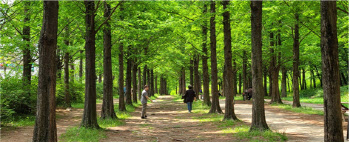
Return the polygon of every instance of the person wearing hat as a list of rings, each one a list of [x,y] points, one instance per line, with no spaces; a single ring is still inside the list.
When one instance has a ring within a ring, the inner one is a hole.
[[[187,105],[189,113],[191,113],[192,109],[192,104],[194,100],[195,102],[196,98],[196,94],[194,90],[193,89],[192,85],[189,85],[188,88],[189,88],[186,92],[184,96],[185,102],[186,104],[187,102]]]

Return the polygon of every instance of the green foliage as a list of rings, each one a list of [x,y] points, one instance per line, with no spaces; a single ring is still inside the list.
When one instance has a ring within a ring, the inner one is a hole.
[[[36,106],[37,83],[37,78],[33,77],[32,79],[32,83],[29,88],[31,90],[27,91],[23,90],[28,88],[29,87],[24,87],[22,79],[18,76],[7,76],[4,78],[0,78],[0,92],[1,98],[0,102],[1,110],[1,120],[5,121],[3,120],[11,119],[11,117],[15,115],[28,114],[32,114],[35,112]],[[27,96],[28,91],[32,95],[29,97]]]
[[[3,120],[2,119],[1,125],[4,126],[18,127],[29,126],[33,126],[35,123],[35,116],[31,115],[26,115],[24,116],[12,116],[11,119]]]
[[[314,89],[301,90],[299,94],[300,98],[300,102],[305,103],[323,104],[323,89],[321,88],[312,88]],[[340,87],[341,102],[349,102],[349,86],[347,85],[345,86]],[[290,91],[287,95],[287,97],[284,97],[281,99],[289,101],[293,101],[293,93],[291,92]],[[346,106],[348,106],[347,104]]]
[[[60,137],[61,141],[66,142],[98,142],[102,139],[107,138],[106,134],[103,129],[97,129],[78,127],[72,127],[67,130],[66,133],[62,134]]]
[[[292,105],[280,104],[271,104],[271,106],[275,106],[279,108],[294,112],[298,113],[311,114],[323,115],[325,113],[321,110],[317,110],[310,107],[304,107],[304,106],[297,108],[293,108]]]
[[[83,103],[84,102],[85,88],[85,84],[80,82],[70,82],[69,85],[69,93],[71,97],[71,102],[73,107],[74,104],[79,105],[79,103]],[[63,81],[63,79],[59,80],[58,79],[56,86],[56,102],[57,106],[63,106],[65,103],[65,85]]]
[[[124,116],[120,117],[117,115],[121,115],[120,114],[116,115],[118,116],[119,119],[113,119],[109,118],[107,119],[103,119],[99,118],[98,121],[99,126],[102,128],[113,127],[118,126],[125,125]]]

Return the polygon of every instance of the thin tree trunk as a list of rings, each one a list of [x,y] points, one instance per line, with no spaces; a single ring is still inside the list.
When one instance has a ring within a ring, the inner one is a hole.
[[[124,99],[125,95],[124,90],[124,60],[123,55],[124,57],[123,47],[123,43],[120,43],[119,48],[119,108],[118,106],[120,112],[121,111],[126,111],[125,103]],[[121,10],[123,9],[121,8],[120,8]]]
[[[252,61],[252,82],[253,94],[252,117],[252,121],[250,129],[250,131],[257,130],[269,130],[269,128],[266,122],[265,116],[264,101],[264,94],[262,76],[262,39],[261,35],[262,27],[262,1],[251,1],[251,36],[252,49],[251,53]]]
[[[95,58],[95,30],[94,32],[95,26],[95,12],[94,14],[95,6],[94,1],[84,1],[86,12],[85,20],[86,26],[85,49],[86,61],[85,72],[86,70],[85,79],[85,96],[84,109],[83,118],[81,124],[82,127],[93,128],[99,128],[99,126],[97,122],[96,103],[96,79]]]
[[[263,72],[264,76],[264,96],[268,96],[267,89],[267,76],[268,72],[266,71],[266,67],[264,67],[264,74]]]
[[[307,89],[306,78],[305,76],[306,72],[304,68],[302,70],[303,81],[302,82],[303,89],[306,90]]]
[[[247,63],[246,52],[247,51],[243,50],[243,92],[248,88],[247,85],[248,87],[247,83],[248,85],[247,78]]]
[[[147,75],[147,84],[149,87],[149,91],[148,92],[149,96],[153,96],[150,94],[151,90],[151,86],[150,88],[151,83],[150,70],[151,69],[147,69],[146,73]]]
[[[215,16],[216,10],[215,5],[215,1],[211,1],[210,8],[211,13],[212,15],[210,19],[210,40],[211,58],[211,82],[212,100],[212,104],[209,113],[222,113],[221,106],[220,108],[219,101],[218,92],[218,88],[217,79],[218,81],[217,72],[217,68],[216,41],[216,37],[215,20]]]
[[[131,55],[131,45],[128,46],[128,51],[127,56],[128,54],[127,60],[127,64],[126,79],[126,95],[125,93],[126,102],[125,100],[126,105],[132,105],[131,89],[131,80],[132,82],[131,75],[132,62]]]
[[[56,60],[55,62],[56,54],[57,43],[58,11],[58,1],[44,1],[43,4],[43,22],[39,42],[39,76],[37,102],[37,107],[35,124],[33,134],[33,142],[57,142],[56,114],[56,104],[55,100],[56,84]]]
[[[137,67],[136,58],[135,61],[133,63],[132,79],[132,85],[133,83],[132,90],[133,102],[136,103],[137,103],[137,96],[138,98],[137,93],[137,88],[138,90],[137,83]]]
[[[242,87],[242,81],[241,83],[242,78],[241,80],[242,76],[240,72],[239,75],[239,94],[242,94],[241,85]]]
[[[196,54],[194,57],[193,63],[194,63],[193,69],[194,71],[194,90],[196,94],[196,98],[199,99],[199,91],[201,87],[199,86],[201,86],[200,83],[200,77],[198,69],[199,67],[199,55]]]
[[[236,96],[237,94],[237,66],[236,61],[237,60],[233,59],[233,88],[234,92],[233,95]]]
[[[270,52],[272,55],[271,54],[270,68],[272,80],[271,79],[272,84],[271,84],[272,89],[271,94],[271,102],[269,103],[275,103],[282,104],[281,98],[279,94],[279,86],[278,82],[279,68],[277,61],[276,53],[273,47],[274,47],[274,36],[272,32],[270,34],[270,46],[273,48],[270,48]]]
[[[190,74],[190,83],[193,87],[194,83],[194,78],[193,73],[194,75],[193,67],[194,69],[193,65],[194,63],[192,62],[194,62],[192,58],[190,61],[190,68],[189,66]]]
[[[147,85],[147,65],[144,66],[143,75],[143,83],[142,87],[146,85]]]
[[[337,14],[336,1],[321,1],[321,43],[322,65],[323,88],[324,94],[324,142],[344,142],[343,132],[341,107],[340,96],[339,65],[338,50],[337,27]]]
[[[300,103],[299,94],[299,85],[298,81],[299,75],[299,14],[297,11],[294,16],[295,16],[296,22],[294,28],[293,48],[293,107],[301,107]]]
[[[234,109],[233,99],[235,95],[235,89],[236,91],[235,85],[236,79],[232,79],[237,77],[232,75],[234,71],[232,65],[232,55],[231,36],[230,19],[230,15],[229,11],[225,11],[226,10],[228,5],[229,5],[229,1],[224,1],[222,2],[224,11],[223,15],[224,35],[224,51],[225,65],[224,65],[226,70],[224,70],[225,74],[224,79],[225,79],[224,88],[224,95],[226,96],[225,103],[225,109],[224,120],[237,120],[237,118],[235,114]]]
[[[154,69],[150,70],[150,95],[153,96],[154,96],[154,75],[153,70]]]
[[[202,27],[202,39],[203,37],[202,45],[202,51],[203,53],[202,58],[202,62],[203,80],[203,101],[205,105],[209,106],[211,105],[209,93],[209,80],[208,66],[207,61],[208,57],[207,48],[207,36],[208,30],[206,24],[207,26],[207,20],[204,20]],[[204,16],[207,12],[207,4],[204,4],[203,9],[203,14]]]
[[[103,78],[104,76],[103,85],[103,101],[102,105],[101,118],[103,119],[110,118],[114,119],[117,118],[117,117],[114,110],[113,95],[113,87],[112,66],[112,59],[111,52],[112,48],[111,41],[112,37],[111,36],[111,27],[109,23],[110,22],[107,22],[103,31],[103,43],[104,49],[103,54],[104,58],[103,63]],[[104,3],[104,18],[108,18],[111,13],[111,8],[109,4],[108,5],[106,1]]]
[[[321,87],[323,87],[322,76],[321,74],[320,76],[320,73],[318,71],[317,65],[316,67],[315,65],[316,73],[320,81]]]
[[[82,80],[83,68],[83,50],[80,50],[80,55],[79,68],[79,79]]]
[[[65,107],[71,107],[70,97],[69,88],[69,52],[65,52],[64,57],[64,77],[65,93]],[[65,39],[65,45],[69,46],[69,42],[68,39]],[[68,38],[67,36],[66,38]]]
[[[30,9],[31,1],[24,1],[24,11],[25,17],[23,21],[25,25],[23,28],[23,34],[22,32],[23,41],[25,41],[26,42],[25,47],[23,51],[23,80],[23,90],[25,93],[24,98],[25,96],[28,100],[29,99],[31,95],[30,94],[31,76],[31,72],[32,64],[31,65],[32,60],[30,46],[30,24],[29,26],[30,20]]]
[[[138,89],[137,87],[138,91],[138,99],[141,100],[142,84],[141,86],[141,69],[142,68],[138,67]]]
[[[154,82],[155,88],[154,94],[158,94],[159,93],[158,90],[158,85],[157,87],[158,81],[157,83],[158,78],[157,75],[155,75],[154,80],[155,84]]]
[[[282,78],[281,89],[282,87],[281,92],[281,96],[283,97],[287,97],[287,82],[286,78],[287,74],[287,71],[285,67],[283,67],[282,70]]]

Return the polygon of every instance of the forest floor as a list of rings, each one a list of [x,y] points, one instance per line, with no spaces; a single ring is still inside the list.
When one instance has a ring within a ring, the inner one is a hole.
[[[144,120],[140,119],[140,114],[141,108],[136,108],[135,112],[130,113],[132,116],[125,120],[126,124],[118,127],[110,127],[106,129],[107,138],[101,140],[101,141],[112,142],[153,142],[157,141],[164,142],[175,142],[179,141],[194,142],[230,142],[237,141],[234,136],[225,134],[214,122],[206,122],[204,123],[197,120],[195,118],[203,115],[196,113],[188,113],[186,109],[186,105],[180,102],[175,102],[172,100],[173,96],[159,96],[154,103],[149,103],[147,113],[148,119]],[[288,111],[266,104],[265,109],[266,119],[267,123],[272,130],[283,133],[288,137],[288,141],[295,142],[323,142],[323,116],[317,115],[310,115]],[[68,128],[79,125],[81,120],[83,109],[73,109],[71,112],[64,109],[57,109],[57,126],[58,140],[61,134],[65,133]],[[30,142],[32,139],[33,126],[27,126],[25,127],[18,127],[14,128],[10,127],[2,127],[0,142]],[[236,101],[235,108],[235,112],[238,118],[243,121],[241,124],[250,125],[251,119],[251,101]],[[220,104],[223,110],[225,105],[224,100],[220,100]],[[101,107],[101,103],[97,103],[97,111],[100,112]],[[344,135],[346,135],[346,128],[344,128]]]

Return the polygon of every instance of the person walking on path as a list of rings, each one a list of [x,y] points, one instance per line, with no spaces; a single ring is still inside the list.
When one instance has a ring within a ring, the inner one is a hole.
[[[192,104],[194,100],[195,102],[196,98],[196,94],[194,90],[193,89],[192,85],[189,85],[188,88],[189,88],[186,92],[184,96],[185,103],[187,103],[189,113],[191,113],[192,109]]]
[[[149,89],[148,85],[145,85],[144,88],[143,92],[142,90],[141,100],[142,106],[141,119],[146,119],[147,117],[146,112],[147,104],[147,100],[151,100],[149,101],[154,102],[148,97],[148,93],[147,93]]]

